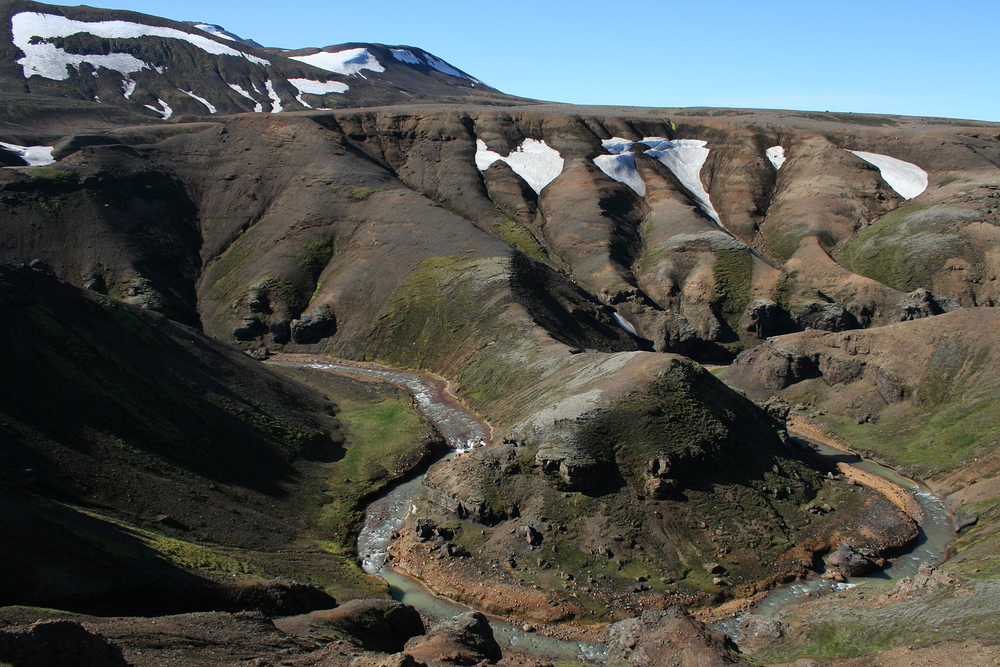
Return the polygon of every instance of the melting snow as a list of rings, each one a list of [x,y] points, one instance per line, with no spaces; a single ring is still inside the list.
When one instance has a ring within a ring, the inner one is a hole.
[[[635,327],[627,320],[618,313],[613,311],[612,315],[616,323],[624,330],[633,336],[637,335],[637,331]]]
[[[263,105],[250,95],[248,91],[247,91],[237,84],[229,83],[229,87],[242,96],[246,98],[255,103],[254,111],[258,113],[263,112]]]
[[[311,109],[314,108],[302,98],[302,93],[321,95],[331,93],[344,93],[349,90],[349,86],[341,82],[332,81],[330,82],[323,82],[306,79],[287,79],[289,83],[298,89],[299,93],[296,97],[297,101],[304,106]]]
[[[688,139],[670,140],[660,137],[645,138],[642,142],[651,148],[644,154],[657,159],[671,170],[685,188],[694,196],[699,208],[718,225],[722,227],[719,216],[711,203],[710,198],[701,181],[700,172],[709,154],[705,141]]]
[[[784,148],[779,145],[766,149],[765,154],[768,159],[776,170],[780,169],[786,159]]]
[[[928,175],[926,171],[914,164],[890,156],[861,151],[848,151],[878,168],[883,179],[895,191],[905,199],[911,199],[923,193],[928,188]]]
[[[427,63],[433,68],[438,71],[451,76],[461,78],[467,78],[462,73],[450,65],[448,63],[429,54],[426,54]]]
[[[132,94],[134,94],[137,85],[135,81],[130,79],[124,79],[123,82],[123,95],[125,99],[131,99]]]
[[[231,41],[237,41],[235,37],[231,35],[220,26],[212,24],[196,23],[192,26],[206,32],[207,32],[219,38]]]
[[[79,67],[82,63],[89,63],[95,68],[102,67],[114,70],[126,75],[148,67],[147,63],[129,54],[115,53],[99,55],[73,54],[46,41],[52,39],[85,33],[102,38],[131,39],[148,36],[182,40],[210,54],[242,57],[256,64],[270,66],[270,61],[237,50],[201,35],[196,35],[172,28],[145,25],[126,21],[108,21],[90,22],[78,21],[57,15],[32,12],[22,12],[11,16],[12,40],[15,46],[24,52],[25,56],[16,62],[22,65],[25,78],[36,75],[55,80],[63,80],[69,77],[67,66]]]
[[[191,91],[186,91],[182,90],[180,91],[200,102],[213,114],[217,113],[217,108],[213,105],[207,100],[197,95]]]
[[[506,162],[537,194],[562,172],[564,161],[558,151],[549,147],[544,141],[526,138],[516,150],[506,157],[489,150],[484,141],[477,139],[477,151],[475,159],[478,168],[483,172],[494,162],[498,160]]]
[[[406,49],[389,49],[395,59],[401,62],[418,65],[423,64],[422,60],[417,55]]]
[[[645,196],[646,192],[645,184],[636,168],[635,157],[633,153],[616,153],[616,154],[596,156],[593,161],[604,173],[613,179],[630,187],[640,196]]]
[[[52,156],[53,147],[49,146],[21,146],[4,142],[0,142],[0,147],[17,154],[30,166],[42,166],[51,164],[56,161]]]
[[[291,58],[331,72],[347,75],[359,74],[362,69],[369,69],[376,72],[384,72],[385,68],[379,62],[366,48],[357,48],[333,53],[322,51],[314,54],[303,56],[289,56]]]
[[[267,80],[265,83],[266,90],[271,101],[271,113],[277,113],[282,111],[283,109],[280,99],[273,87],[271,80]]]
[[[151,105],[142,105],[145,107],[153,111],[161,114],[163,120],[169,119],[172,115],[173,111],[171,107],[162,99],[157,99],[158,102],[161,108],[158,108]]]
[[[610,139],[602,140],[602,145],[611,155],[618,155],[626,152],[633,146],[635,142],[619,137],[613,137]]]

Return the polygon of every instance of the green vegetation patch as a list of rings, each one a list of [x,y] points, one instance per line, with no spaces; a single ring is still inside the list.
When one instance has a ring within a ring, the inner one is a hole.
[[[502,213],[502,219],[497,228],[497,232],[501,239],[516,249],[533,258],[543,262],[548,261],[548,254],[546,250],[521,222],[510,216]]]
[[[932,287],[934,274],[940,271],[949,258],[957,256],[973,259],[972,254],[980,255],[960,233],[958,224],[979,219],[975,212],[942,205],[930,207],[916,202],[912,202],[888,214],[861,231],[856,238],[843,245],[837,253],[837,258],[854,272],[879,281],[896,289],[908,292],[921,287]]]

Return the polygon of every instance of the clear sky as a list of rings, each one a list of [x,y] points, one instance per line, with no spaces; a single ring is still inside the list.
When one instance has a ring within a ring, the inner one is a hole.
[[[667,107],[702,106],[772,108],[935,116],[1000,121],[1000,0],[837,0],[721,0],[599,1],[506,0],[500,3],[465,0],[294,1],[232,0],[90,0],[89,4],[138,11],[174,19],[216,23],[237,34],[269,46],[297,48],[357,41],[420,46],[507,94],[569,103]]]

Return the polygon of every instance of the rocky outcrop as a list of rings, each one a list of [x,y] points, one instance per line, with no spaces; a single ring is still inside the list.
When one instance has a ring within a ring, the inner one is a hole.
[[[428,665],[472,665],[486,661],[494,664],[502,658],[502,652],[493,635],[492,629],[485,615],[479,612],[468,612],[448,619],[432,627],[425,636],[415,637],[406,643],[405,652],[418,661]]]
[[[679,607],[673,606],[661,611],[647,610],[639,617],[617,622],[608,627],[608,664],[625,664],[631,667],[722,667],[728,665],[751,665],[737,654],[736,648],[725,635],[711,631]]]
[[[420,615],[412,606],[391,600],[371,599],[351,600],[335,608],[316,611],[307,614],[280,619],[275,623],[282,631],[301,636],[317,638],[339,636],[345,636],[366,649],[390,653],[399,653],[410,639],[424,634],[425,628]]]
[[[35,623],[25,628],[6,629],[0,630],[0,662],[23,667],[51,667],[55,665],[66,667],[127,667],[128,663],[124,658],[121,649],[99,634],[89,632],[80,622],[64,620],[50,620]]]

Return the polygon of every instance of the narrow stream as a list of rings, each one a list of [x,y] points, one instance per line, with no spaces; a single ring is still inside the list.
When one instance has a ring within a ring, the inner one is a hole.
[[[413,499],[420,490],[423,479],[422,474],[397,486],[368,506],[356,546],[363,570],[386,580],[393,598],[416,608],[425,616],[435,621],[473,610],[468,606],[434,595],[418,581],[394,571],[385,565],[388,547],[392,534],[402,528]],[[271,362],[280,365],[304,367],[365,376],[388,382],[404,389],[413,397],[418,411],[434,425],[446,440],[451,450],[447,457],[487,442],[490,437],[489,427],[447,395],[444,382],[429,376],[397,370],[365,368],[335,363]],[[549,660],[582,660],[592,662],[603,662],[607,656],[603,646],[581,642],[560,640],[528,632],[495,617],[490,617],[490,623],[497,641],[501,646]]]
[[[920,485],[879,464],[822,444],[809,441],[808,445],[821,457],[834,464],[844,462],[885,478],[909,491],[923,508],[925,519],[915,546],[882,570],[865,577],[851,578],[847,583],[836,583],[817,576],[775,589],[754,607],[751,613],[770,617],[797,601],[873,581],[893,580],[915,575],[923,562],[940,563],[954,536],[952,519],[942,501]],[[438,620],[468,611],[471,607],[434,595],[418,581],[393,571],[385,565],[387,549],[393,533],[401,529],[423,479],[422,475],[395,487],[368,507],[358,541],[358,555],[364,570],[386,580],[393,598],[411,605],[430,618]],[[413,397],[418,411],[438,428],[452,449],[451,458],[456,453],[487,442],[491,436],[487,426],[448,395],[443,381],[424,375],[391,369],[374,369],[334,363],[271,362],[277,364],[312,368],[375,378],[403,388]],[[524,631],[499,619],[490,617],[495,637],[502,646],[550,660],[582,660],[602,663],[606,658],[606,649],[601,645],[559,640]],[[738,617],[713,624],[713,628],[738,638]]]
[[[878,475],[907,490],[915,499],[925,514],[916,543],[909,551],[893,559],[887,567],[863,577],[850,578],[846,583],[836,583],[818,576],[775,589],[753,608],[753,613],[764,616],[773,616],[783,608],[801,599],[848,588],[868,582],[895,580],[916,575],[922,562],[937,565],[943,560],[946,552],[954,537],[954,530],[951,516],[942,500],[914,481],[900,475],[891,469],[860,457],[810,440],[807,444],[825,459],[834,463],[843,462]]]

